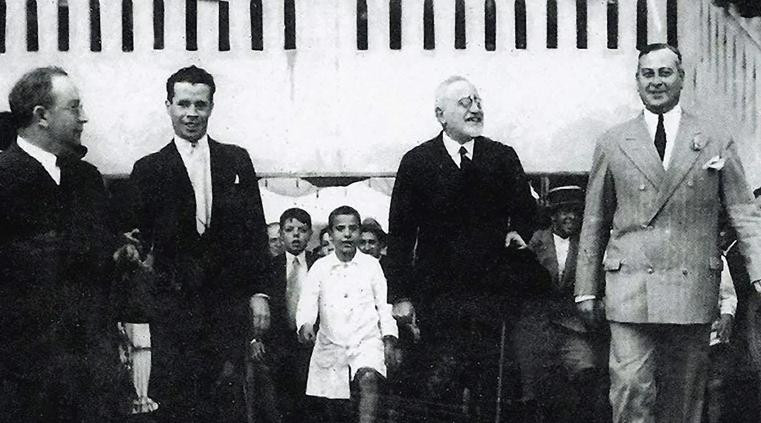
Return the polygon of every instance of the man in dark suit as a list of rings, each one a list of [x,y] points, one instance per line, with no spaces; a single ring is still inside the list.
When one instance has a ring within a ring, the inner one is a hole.
[[[453,391],[440,382],[453,373],[474,395],[472,404],[481,408],[483,417],[494,417],[494,387],[498,384],[497,359],[500,355],[495,346],[499,346],[503,303],[498,296],[507,293],[500,283],[488,284],[485,277],[500,264],[507,246],[524,247],[533,230],[536,205],[519,159],[511,147],[481,136],[483,115],[481,100],[475,87],[463,77],[450,77],[439,86],[436,93],[435,114],[444,129],[439,135],[406,153],[399,166],[391,201],[389,221],[389,293],[399,319],[409,319],[413,303],[421,324],[422,337],[426,345],[422,366],[427,367],[432,361],[459,362],[454,371],[446,367],[430,379],[429,393],[443,400],[449,395],[459,402],[463,394],[459,387]]]
[[[213,77],[202,69],[193,66],[179,70],[168,79],[166,105],[175,133],[174,139],[162,149],[137,161],[130,176],[137,192],[137,225],[144,243],[149,247],[159,282],[156,291],[158,308],[155,319],[150,322],[154,365],[151,380],[151,395],[159,404],[158,416],[170,421],[238,421],[244,418],[242,391],[240,382],[251,320],[248,305],[266,263],[267,251],[266,231],[257,179],[250,157],[245,149],[213,140],[207,134],[208,120],[213,108],[215,87]]]
[[[297,422],[307,421],[311,416],[307,409],[308,404],[305,396],[307,375],[312,346],[299,343],[296,335],[295,314],[300,291],[308,270],[317,258],[306,247],[312,235],[311,215],[298,207],[285,210],[279,219],[280,237],[285,251],[272,258],[269,264],[265,286],[257,296],[266,296],[271,314],[271,321],[269,329],[255,332],[250,347],[253,367],[248,374],[253,390],[248,391],[249,422],[257,421],[256,416],[266,423]]]
[[[579,186],[560,186],[549,190],[547,196],[548,207],[551,213],[551,227],[536,231],[528,244],[528,248],[535,253],[538,261],[549,272],[551,279],[549,293],[525,302],[522,308],[522,315],[514,334],[516,356],[520,365],[524,399],[530,401],[536,399],[547,420],[561,422],[581,422],[608,421],[606,379],[607,360],[606,337],[602,330],[587,327],[577,314],[574,302],[575,271],[584,201],[584,192]]]
[[[107,219],[107,196],[101,175],[95,167],[81,159],[86,149],[80,143],[80,136],[87,120],[77,88],[64,70],[56,67],[45,67],[29,71],[15,84],[9,96],[12,124],[19,135],[0,156],[0,200],[6,211],[0,215],[0,322],[4,341],[0,345],[0,420],[37,422],[108,421],[114,399],[106,396],[114,376],[107,373],[117,362],[108,316],[108,276],[112,268],[112,255],[116,242]]]

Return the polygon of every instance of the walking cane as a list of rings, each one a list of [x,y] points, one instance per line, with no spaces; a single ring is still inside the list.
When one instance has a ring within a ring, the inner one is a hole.
[[[505,353],[506,331],[506,324],[503,319],[501,327],[500,353],[498,373],[498,380],[496,396],[496,408],[495,423],[500,423],[501,419],[502,397],[503,381],[504,357]]]

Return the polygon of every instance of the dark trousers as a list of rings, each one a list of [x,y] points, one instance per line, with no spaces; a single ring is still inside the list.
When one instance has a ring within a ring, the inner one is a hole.
[[[421,327],[422,345],[418,352],[416,368],[424,370],[424,375],[419,375],[415,384],[423,399],[431,404],[442,413],[449,413],[453,416],[464,415],[466,421],[494,421],[498,407],[504,408],[509,399],[514,393],[515,380],[511,379],[508,368],[512,356],[508,337],[510,318],[505,315],[503,299],[493,296],[455,296],[439,298],[427,304],[420,305],[417,312]],[[504,332],[505,339],[503,344],[503,323],[507,325]],[[500,357],[504,362],[500,373]]]
[[[293,423],[315,421],[316,413],[315,399],[305,396],[305,390],[312,345],[301,345],[296,339],[295,331],[284,335],[280,338],[264,341],[266,351],[264,361],[246,360],[246,403],[249,422],[280,423]]]
[[[165,295],[157,318],[151,322],[152,354],[152,369],[149,395],[160,404],[155,414],[159,422],[245,422],[245,403],[243,395],[244,355],[245,336],[241,332],[219,324],[218,320],[211,319],[207,306],[196,298]],[[236,320],[244,317],[231,314],[229,319]]]

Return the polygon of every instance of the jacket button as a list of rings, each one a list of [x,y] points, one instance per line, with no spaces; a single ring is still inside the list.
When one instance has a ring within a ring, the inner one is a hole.
[[[650,227],[646,224],[641,224],[641,228],[643,229],[647,229]]]
[[[687,275],[688,274],[688,270],[685,268],[686,269],[682,269],[682,273],[683,275]]]
[[[644,191],[646,190],[646,186],[644,184],[640,184],[642,185],[639,185],[639,189],[640,191]]]
[[[654,273],[654,269],[651,267],[650,266],[647,270],[647,271],[649,274],[653,274]]]
[[[693,181],[688,181],[687,184],[688,187],[692,187],[694,185]]]

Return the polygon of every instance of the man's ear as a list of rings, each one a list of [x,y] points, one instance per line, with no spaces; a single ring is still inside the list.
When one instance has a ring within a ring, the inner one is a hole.
[[[37,122],[39,126],[48,127],[47,116],[47,110],[44,106],[38,105],[32,109],[33,120]]]
[[[443,127],[446,123],[443,113],[443,110],[439,107],[435,107],[435,114],[437,119]]]
[[[169,112],[169,108],[171,105],[172,104],[171,101],[167,100],[165,100],[165,106],[167,110],[167,112]]]

